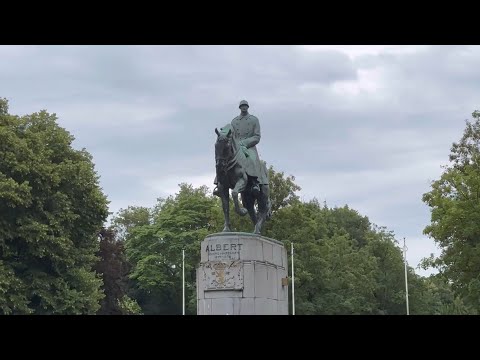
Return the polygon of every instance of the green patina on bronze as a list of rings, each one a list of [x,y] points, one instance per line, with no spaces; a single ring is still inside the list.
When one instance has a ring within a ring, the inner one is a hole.
[[[217,136],[217,141],[215,145],[216,175],[214,182],[218,186],[213,193],[221,198],[225,216],[225,224],[224,231],[230,231],[230,224],[228,211],[229,189],[231,189],[236,212],[242,216],[249,214],[255,226],[254,232],[259,234],[264,223],[271,216],[271,207],[269,195],[269,181],[266,163],[260,160],[256,145],[260,142],[261,136],[260,123],[257,117],[248,113],[249,103],[243,99],[239,105],[241,113],[228,124],[216,130]],[[240,208],[238,201],[238,194],[242,194],[242,202],[245,208]],[[258,213],[254,208],[255,201],[258,206]]]

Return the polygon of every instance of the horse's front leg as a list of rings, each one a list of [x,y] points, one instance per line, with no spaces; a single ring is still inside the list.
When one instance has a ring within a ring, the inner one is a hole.
[[[254,233],[257,234],[261,234],[261,231],[263,227],[264,223],[266,219],[266,213],[264,212],[259,211],[258,214],[257,223],[255,224],[255,228]]]
[[[238,194],[242,192],[246,189],[247,181],[247,175],[244,173],[239,179],[236,183],[234,189],[232,189],[232,196],[236,213],[240,215],[240,216],[244,216],[248,213],[247,209],[243,208],[240,207],[238,198]]]
[[[218,192],[219,192],[222,203],[223,210],[224,214],[224,219],[225,219],[223,232],[231,232],[229,213],[229,189],[228,187],[224,187],[223,185],[219,183],[218,186]]]

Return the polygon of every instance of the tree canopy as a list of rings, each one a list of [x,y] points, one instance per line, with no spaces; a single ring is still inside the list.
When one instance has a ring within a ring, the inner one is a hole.
[[[473,120],[467,120],[463,135],[459,142],[453,143],[449,158],[450,164],[445,167],[440,179],[433,181],[431,185],[431,191],[424,194],[422,199],[431,209],[431,224],[425,228],[424,233],[433,238],[442,251],[440,257],[427,259],[424,265],[436,267],[444,279],[450,283],[455,293],[459,297],[458,302],[463,301],[474,313],[480,311],[480,280],[479,276],[480,262],[480,121],[480,112],[475,110],[472,115]]]
[[[200,260],[200,244],[208,234],[222,231],[223,215],[220,200],[205,186],[196,188],[186,183],[179,184],[178,193],[159,199],[153,208],[132,205],[118,211],[107,228],[108,202],[100,187],[92,156],[85,149],[77,150],[72,147],[74,137],[57,123],[57,117],[46,110],[23,116],[9,114],[7,101],[0,98],[0,314],[182,314],[182,250],[185,250],[186,298],[186,314],[196,314],[196,269]],[[265,225],[264,235],[282,242],[288,249],[293,242],[295,248],[296,314],[406,314],[404,264],[402,252],[393,232],[370,222],[369,218],[348,206],[329,207],[315,199],[303,202],[297,194],[301,189],[292,175],[268,167],[273,216]],[[432,223],[424,229],[442,248],[441,257],[425,259],[424,265],[438,267],[439,274],[426,278],[418,275],[408,266],[410,314],[476,314],[480,307],[480,282],[477,271],[480,267],[479,226],[480,204],[480,113],[476,111],[461,140],[451,147],[450,164],[422,200],[432,208]],[[251,232],[254,228],[248,217],[238,217],[230,203],[233,231]]]
[[[72,146],[73,136],[57,124],[57,116],[44,110],[29,115],[19,116],[8,114],[8,100],[0,98],[0,314],[93,314],[100,308],[99,303],[103,296],[100,287],[102,282],[93,267],[97,260],[98,234],[108,215],[107,199],[100,188],[91,155],[85,149],[75,150]]]

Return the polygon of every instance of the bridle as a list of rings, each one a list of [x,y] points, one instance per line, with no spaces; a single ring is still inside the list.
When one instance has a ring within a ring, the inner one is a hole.
[[[235,150],[232,141],[227,137],[219,137],[217,142],[225,143],[226,142],[230,149],[229,153],[232,154],[231,157],[227,158],[218,155],[218,151],[216,151],[215,160],[216,158],[216,166],[218,170],[225,174],[237,164],[238,160],[239,149]]]

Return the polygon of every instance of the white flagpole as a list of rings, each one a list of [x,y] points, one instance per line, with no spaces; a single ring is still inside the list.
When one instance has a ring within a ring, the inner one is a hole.
[[[295,315],[295,304],[294,285],[294,254],[293,241],[291,244],[291,254],[292,272],[292,315]]]
[[[409,315],[409,305],[408,293],[408,289],[407,270],[407,266],[406,253],[408,249],[406,246],[405,241],[405,237],[404,239],[404,244],[403,248],[404,256],[405,276],[405,280],[406,296],[406,307],[407,315]]]
[[[182,310],[184,316],[185,314],[185,251],[186,250],[182,249],[182,263],[183,261],[182,270]]]

